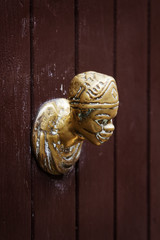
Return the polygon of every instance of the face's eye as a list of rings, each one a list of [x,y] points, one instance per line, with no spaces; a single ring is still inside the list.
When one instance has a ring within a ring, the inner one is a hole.
[[[106,125],[108,123],[108,119],[99,119],[101,120],[97,120],[98,124],[102,125]]]

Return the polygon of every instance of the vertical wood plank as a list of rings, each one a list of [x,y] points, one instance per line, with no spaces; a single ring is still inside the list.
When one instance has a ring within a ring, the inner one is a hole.
[[[33,5],[33,18],[34,22],[33,37],[33,44],[34,50],[33,57],[33,70],[34,74],[33,89],[33,113],[34,119],[38,109],[43,102],[57,97],[66,98],[70,81],[74,75],[74,1],[72,0],[64,1],[40,0],[34,0]],[[33,222],[34,228],[34,236],[35,240],[48,240],[52,239],[71,240],[75,239],[75,193],[74,170],[69,175],[62,177],[53,177],[48,175],[37,166],[33,158],[33,210],[34,218]]]
[[[78,235],[80,240],[85,239],[90,239],[94,240],[101,239],[113,239],[113,196],[113,157],[114,153],[113,144],[113,136],[108,142],[99,147],[97,147],[86,141],[84,144],[82,154],[79,161],[79,224]],[[79,3],[79,47],[78,51],[79,61],[78,72],[82,72],[91,70],[114,76],[113,75],[113,32],[114,28],[113,23],[113,0],[105,1],[99,1],[99,2],[91,0],[86,1],[80,0]]]
[[[151,99],[150,106],[150,124],[151,122],[150,131],[150,150],[151,156],[150,154],[151,170],[151,240],[156,240],[160,239],[160,210],[159,206],[160,200],[160,189],[159,185],[160,181],[160,150],[159,146],[160,140],[159,142],[160,124],[160,113],[159,109],[160,99],[160,84],[159,80],[160,70],[159,66],[160,58],[160,53],[159,55],[160,49],[160,2],[156,0],[151,1],[151,42],[150,47],[151,45],[150,54],[151,67],[150,90],[150,101]]]
[[[147,0],[140,0],[139,2],[123,0],[117,2],[117,79],[119,84],[120,104],[117,126],[117,146],[118,144],[117,153],[117,240],[128,239],[137,239],[142,240],[147,239],[147,189]]]
[[[1,24],[0,45],[0,82],[1,86],[0,101],[1,110],[0,117],[0,134],[1,138],[0,143],[0,222],[0,238],[7,240],[13,239],[15,240],[30,239],[31,233],[31,225],[30,216],[31,212],[30,189],[30,136],[30,43],[29,20],[29,1],[14,1],[14,5],[11,1],[0,1],[0,20]]]

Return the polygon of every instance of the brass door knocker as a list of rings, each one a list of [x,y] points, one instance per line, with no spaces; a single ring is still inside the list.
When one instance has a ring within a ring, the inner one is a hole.
[[[67,99],[62,98],[54,99],[44,103],[41,107],[35,121],[32,134],[33,148],[39,165],[47,172],[55,175],[64,174],[70,171],[79,157],[84,139],[87,139],[95,145],[100,145],[109,139],[113,133],[114,127],[112,120],[117,114],[119,104],[117,87],[114,79],[110,76],[95,72],[89,71],[77,75],[72,79],[69,91],[69,98]]]

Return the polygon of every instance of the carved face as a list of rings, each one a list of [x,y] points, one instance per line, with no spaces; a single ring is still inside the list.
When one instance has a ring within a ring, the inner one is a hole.
[[[116,108],[96,109],[88,109],[84,111],[81,111],[78,116],[79,116],[78,127],[77,129],[79,133],[91,142],[96,145],[100,145],[109,139],[113,133],[114,129],[114,126],[112,122],[112,119],[117,115],[118,107],[114,107]]]
[[[101,144],[109,139],[113,132],[114,128],[112,121],[112,119],[116,116],[119,104],[117,87],[114,78],[106,75],[94,72],[87,72],[78,75],[74,77],[71,83],[70,92],[70,96],[69,98],[71,107],[76,111],[80,110],[78,114],[76,113],[77,118],[77,122],[76,131],[85,138],[86,138],[91,142],[97,145]]]

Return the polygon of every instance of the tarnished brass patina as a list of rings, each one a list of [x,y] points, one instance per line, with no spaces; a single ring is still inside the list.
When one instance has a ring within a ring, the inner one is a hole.
[[[67,99],[61,98],[52,100],[44,103],[41,107],[34,124],[32,136],[34,151],[39,165],[47,172],[55,175],[64,174],[70,171],[79,157],[84,139],[87,139],[95,145],[100,145],[109,139],[113,133],[114,127],[112,120],[117,114],[119,104],[117,87],[115,81],[112,77],[92,71],[87,72],[76,75],[72,80],[69,90],[69,98]]]

